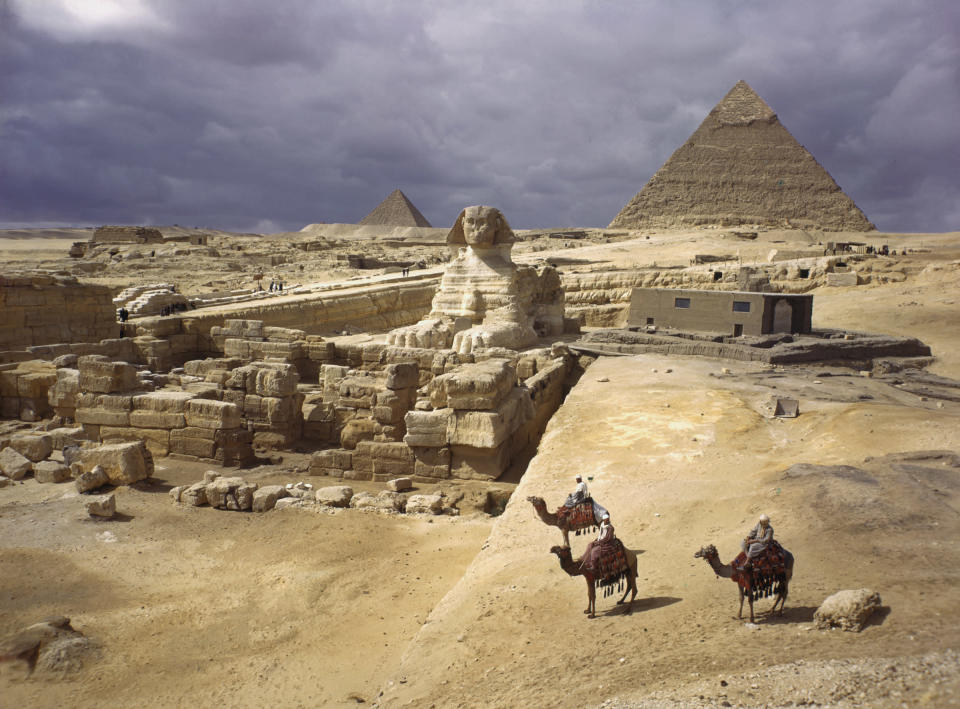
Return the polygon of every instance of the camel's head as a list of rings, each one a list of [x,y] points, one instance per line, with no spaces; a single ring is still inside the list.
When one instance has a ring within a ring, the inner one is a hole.
[[[716,547],[711,544],[706,545],[708,546],[703,547],[697,552],[694,554],[695,558],[703,558],[707,560],[718,557],[718,553]]]
[[[541,506],[545,506],[545,502],[544,502],[543,498],[536,496],[529,496],[525,499],[530,502],[536,507]]]
[[[565,557],[570,557],[571,554],[570,547],[564,546],[556,545],[550,548],[550,552],[556,555],[562,559]]]

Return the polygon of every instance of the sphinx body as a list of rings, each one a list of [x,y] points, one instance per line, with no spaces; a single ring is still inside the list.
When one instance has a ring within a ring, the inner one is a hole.
[[[405,346],[451,348],[463,353],[486,347],[522,348],[535,343],[539,336],[554,335],[563,332],[564,294],[558,273],[551,265],[519,266],[512,261],[510,253],[516,237],[500,211],[489,206],[472,206],[462,211],[447,238],[447,245],[459,249],[459,253],[446,269],[427,318],[415,325],[395,330],[388,335],[388,344]]]

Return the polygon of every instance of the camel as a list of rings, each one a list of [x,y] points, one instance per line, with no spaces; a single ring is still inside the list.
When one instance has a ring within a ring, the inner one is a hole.
[[[527,500],[532,503],[536,512],[540,518],[545,524],[558,527],[561,531],[563,536],[563,545],[569,548],[569,532],[590,529],[596,526],[595,520],[580,526],[570,527],[566,526],[566,520],[562,523],[556,513],[551,513],[547,509],[544,499],[536,496],[528,496]]]
[[[754,579],[754,569],[740,570],[735,570],[731,564],[722,564],[719,559],[719,555],[714,545],[709,544],[694,554],[695,558],[703,558],[708,562],[718,577],[729,578],[738,584],[740,602],[738,618],[742,618],[742,609],[745,596],[749,600],[750,622],[754,623],[754,599],[776,592],[776,597],[770,613],[776,611],[778,602],[780,606],[779,616],[783,616],[783,610],[794,566],[794,558],[792,554],[784,549],[786,560],[783,574],[779,574],[765,583],[760,579]]]
[[[559,558],[562,569],[570,576],[584,576],[587,584],[588,596],[588,607],[584,612],[590,618],[595,618],[596,584],[598,580],[589,572],[581,567],[581,559],[573,560],[570,548],[566,546],[554,546],[549,550]],[[628,615],[632,610],[632,604],[638,592],[636,580],[638,575],[637,568],[637,553],[625,548],[629,570],[627,577],[627,589],[621,599],[617,601],[618,605],[623,604],[628,593],[633,593],[627,608]]]

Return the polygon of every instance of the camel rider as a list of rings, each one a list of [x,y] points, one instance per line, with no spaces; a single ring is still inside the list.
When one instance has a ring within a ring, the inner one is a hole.
[[[614,528],[610,521],[610,516],[607,512],[602,515],[598,536],[596,541],[600,544],[608,543],[615,538]]]
[[[569,495],[564,504],[565,507],[572,508],[580,504],[588,502],[591,504],[595,521],[599,524],[607,510],[601,506],[593,499],[588,490],[586,482],[583,479],[582,475],[578,474],[575,478],[577,485],[575,491]]]
[[[577,484],[574,492],[569,495],[564,504],[564,506],[570,508],[587,501],[591,499],[586,483],[583,480],[582,475],[578,474],[575,478]]]
[[[762,514],[759,519],[758,523],[748,534],[741,543],[741,547],[747,557],[747,565],[751,565],[753,560],[764,554],[773,540],[774,531],[769,518],[766,514]]]

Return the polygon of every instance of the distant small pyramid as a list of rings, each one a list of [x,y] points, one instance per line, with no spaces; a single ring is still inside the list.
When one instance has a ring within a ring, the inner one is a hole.
[[[373,210],[358,223],[362,225],[432,227],[429,222],[404,194],[400,189],[396,189]]]
[[[739,81],[712,110],[684,145],[677,149],[642,189],[610,223],[609,228],[677,228],[708,224],[726,226],[749,224],[842,231],[870,231],[876,228],[818,162],[787,130],[770,107],[743,81]]]

